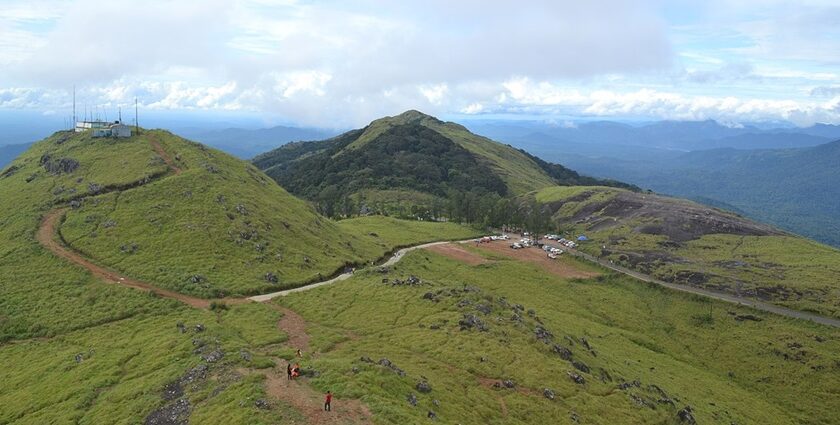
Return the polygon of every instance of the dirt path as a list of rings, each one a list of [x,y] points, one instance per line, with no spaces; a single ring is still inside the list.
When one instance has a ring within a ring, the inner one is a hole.
[[[78,253],[68,248],[54,237],[60,221],[67,209],[63,208],[50,211],[43,219],[36,235],[38,242],[53,253],[58,256],[85,268],[95,276],[107,282],[154,293],[160,296],[177,300],[196,308],[208,308],[213,300],[197,298],[160,288],[151,284],[124,276],[114,271],[93,263]],[[247,300],[230,298],[218,300],[230,304],[239,304],[247,302]]]
[[[158,140],[155,138],[156,136],[149,137],[149,142],[155,152],[163,159],[165,163],[175,175],[180,175],[182,172],[182,170],[163,148]]]
[[[287,308],[271,304],[271,306],[282,313],[283,317],[279,320],[277,325],[279,329],[287,334],[289,338],[286,344],[290,346],[295,350],[299,349],[304,353],[309,352],[309,342],[310,338],[306,331],[306,323],[304,319],[295,312]]]
[[[300,377],[290,381],[287,377],[285,369],[287,364],[286,360],[278,358],[273,358],[277,366],[271,370],[250,371],[250,373],[259,373],[264,375],[266,392],[273,399],[282,401],[290,405],[304,416],[309,424],[372,424],[372,415],[368,408],[359,400],[351,399],[338,399],[334,395],[330,412],[323,411],[324,395],[317,392],[309,385],[306,377]],[[284,315],[277,323],[278,330],[285,332],[289,337],[285,344],[294,350],[299,349],[310,358],[318,353],[309,353],[310,348],[309,343],[310,337],[306,331],[306,322],[302,317],[290,309],[272,304],[268,304]],[[300,360],[301,364],[305,362],[304,358]],[[293,358],[292,363],[299,360]]]
[[[458,245],[450,243],[451,244],[445,244],[437,245],[426,248],[428,250],[448,257],[470,265],[477,265],[490,263],[491,262],[473,252],[469,251]]]
[[[212,300],[193,297],[158,287],[149,283],[127,277],[117,272],[96,264],[70,248],[61,241],[57,231],[61,221],[68,208],[58,208],[50,211],[45,215],[36,233],[36,240],[43,246],[58,256],[87,269],[93,275],[107,282],[154,293],[165,298],[175,299],[193,307],[207,309],[213,301],[223,302],[229,304],[242,304],[250,301],[244,299],[230,298]],[[154,151],[160,156],[175,175],[179,175],[182,171],[166,152],[157,140],[149,137],[149,142]]]

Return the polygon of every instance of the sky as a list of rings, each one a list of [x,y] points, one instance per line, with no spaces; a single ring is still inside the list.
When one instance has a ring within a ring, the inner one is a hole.
[[[788,122],[801,126],[823,123],[840,124],[840,4],[837,0],[763,1],[530,0],[526,1],[465,0],[384,1],[370,0],[314,1],[282,0],[140,0],[0,0],[0,115],[28,111],[54,117],[71,117],[73,86],[76,90],[77,108],[115,116],[118,109],[133,109],[135,97],[144,113],[244,117],[261,123],[341,128],[360,126],[376,118],[412,109],[447,118],[474,119],[505,117],[563,122],[578,120],[713,120],[734,125],[750,122]]]

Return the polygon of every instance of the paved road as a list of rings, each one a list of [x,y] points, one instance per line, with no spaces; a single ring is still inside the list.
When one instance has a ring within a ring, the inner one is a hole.
[[[752,299],[739,297],[734,295],[683,285],[661,281],[639,272],[616,265],[577,250],[567,249],[566,253],[597,263],[602,266],[643,281],[659,285],[670,289],[689,293],[750,307],[758,310],[792,318],[806,320],[821,324],[840,328],[840,320],[803,311],[790,309]]]
[[[350,273],[344,273],[332,279],[315,283],[295,288],[266,294],[249,297],[249,300],[257,302],[265,302],[275,298],[288,295],[294,293],[313,289],[319,287],[333,284],[350,278],[354,274]],[[448,243],[449,242],[438,242],[428,243],[400,249],[385,262],[380,266],[387,267],[392,266],[400,261],[407,253],[411,251],[428,247]]]

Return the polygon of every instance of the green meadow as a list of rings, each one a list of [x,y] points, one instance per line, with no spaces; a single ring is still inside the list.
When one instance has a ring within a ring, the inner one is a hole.
[[[532,265],[494,256],[491,263],[472,267],[427,251],[415,251],[385,274],[371,269],[335,286],[294,294],[276,301],[304,315],[321,354],[310,363],[323,374],[312,383],[322,390],[331,389],[341,397],[357,397],[368,403],[379,423],[423,423],[431,409],[443,423],[574,423],[575,416],[582,423],[679,423],[677,411],[689,405],[698,423],[835,424],[840,406],[837,384],[840,374],[840,331],[653,287],[603,270],[603,276],[590,279],[565,279],[550,275]],[[460,327],[465,314],[474,315],[486,325],[487,331]],[[587,365],[585,373],[552,350],[554,343],[571,351],[571,360]],[[419,286],[383,284],[383,280],[404,279],[414,274],[424,282]],[[540,325],[553,334],[550,344],[536,338],[535,331]],[[377,363],[383,357],[405,371],[404,377]],[[515,389],[493,388],[492,383],[508,379],[515,381]],[[420,381],[428,381],[433,391],[423,394],[414,387]],[[755,314],[762,321],[736,320],[736,315]],[[586,381],[581,385],[571,379],[568,372],[579,374]],[[546,387],[555,393],[554,401],[543,396]],[[407,401],[410,393],[417,397],[417,407]],[[562,259],[573,266],[575,259]]]

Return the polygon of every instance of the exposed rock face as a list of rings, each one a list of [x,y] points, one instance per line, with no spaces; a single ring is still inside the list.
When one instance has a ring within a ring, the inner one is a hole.
[[[183,398],[166,405],[154,411],[148,415],[144,421],[145,425],[184,425],[188,424],[189,416],[191,412],[191,407],[189,401]]]
[[[461,330],[468,330],[474,328],[480,331],[488,331],[489,329],[485,323],[480,319],[474,315],[470,314],[464,314],[463,319],[459,321],[459,325]]]
[[[572,351],[567,348],[557,344],[556,344],[552,346],[552,351],[559,355],[562,359],[569,361],[571,360],[573,355]]]
[[[677,416],[681,423],[692,425],[696,425],[696,421],[693,416],[693,412],[690,406],[685,406],[684,408],[677,412]]]
[[[40,159],[40,163],[48,173],[55,175],[65,174],[69,174],[75,171],[80,165],[78,161],[72,158],[64,158],[54,159],[48,154],[44,154]]]
[[[548,388],[543,389],[543,393],[544,397],[550,400],[554,400],[555,399],[555,395],[554,391]]]
[[[432,391],[432,389],[430,385],[427,381],[421,381],[416,384],[416,388],[418,392],[424,393],[428,393]]]

